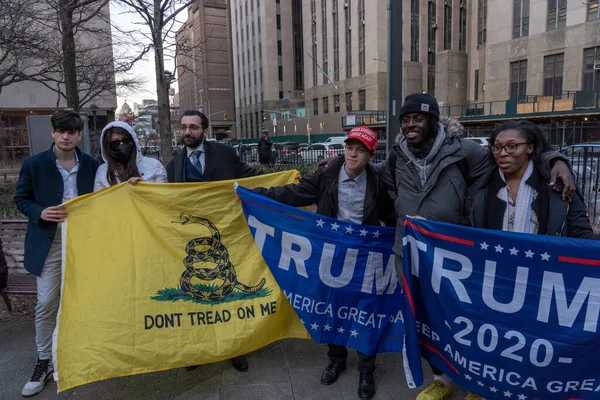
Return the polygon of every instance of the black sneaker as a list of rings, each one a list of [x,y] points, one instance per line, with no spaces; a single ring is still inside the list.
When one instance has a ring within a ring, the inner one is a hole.
[[[44,360],[38,359],[31,379],[27,382],[23,388],[22,393],[22,397],[31,397],[37,394],[42,391],[44,387],[46,382],[52,378],[53,368],[53,363],[49,360]]]

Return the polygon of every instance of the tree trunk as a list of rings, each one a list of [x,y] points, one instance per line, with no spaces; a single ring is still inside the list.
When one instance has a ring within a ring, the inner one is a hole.
[[[60,22],[62,33],[62,56],[65,90],[67,107],[73,108],[78,113],[80,106],[78,87],[77,83],[75,41],[74,37],[73,14],[74,7],[77,5],[77,0],[59,0],[59,10]]]
[[[170,121],[169,92],[169,82],[165,79],[164,68],[164,56],[162,42],[160,38],[162,32],[154,32],[155,37],[155,66],[157,93],[158,113],[157,130],[160,140],[160,159],[165,166],[172,158],[172,137]]]

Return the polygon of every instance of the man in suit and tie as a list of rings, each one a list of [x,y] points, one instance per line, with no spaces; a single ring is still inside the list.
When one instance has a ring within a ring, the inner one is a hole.
[[[208,130],[208,118],[202,113],[195,110],[185,110],[180,121],[180,135],[185,146],[178,153],[166,166],[169,183],[216,181],[243,178],[264,174],[262,170],[256,169],[244,163],[237,154],[234,147],[219,143],[205,141]],[[248,365],[247,358],[243,355],[232,359],[233,366],[239,371],[247,371]],[[195,369],[195,365],[187,369]]]

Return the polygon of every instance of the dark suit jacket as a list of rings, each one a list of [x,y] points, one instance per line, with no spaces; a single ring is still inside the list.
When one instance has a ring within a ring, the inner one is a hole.
[[[57,223],[44,221],[40,217],[43,210],[48,207],[61,204],[64,187],[63,179],[56,165],[56,156],[52,145],[49,150],[25,159],[21,168],[14,199],[19,210],[28,217],[28,223],[25,241],[24,266],[27,271],[38,276],[40,275],[57,229]],[[77,184],[78,194],[81,195],[93,192],[93,186],[98,163],[94,158],[76,149],[79,160],[79,168],[77,174]]]
[[[216,181],[243,178],[260,175],[266,172],[252,167],[242,162],[233,147],[220,143],[204,141],[205,161],[205,169],[204,173],[206,181]],[[187,150],[184,146],[173,159],[166,165],[168,182],[174,183],[185,182],[184,171],[184,166],[187,155]]]

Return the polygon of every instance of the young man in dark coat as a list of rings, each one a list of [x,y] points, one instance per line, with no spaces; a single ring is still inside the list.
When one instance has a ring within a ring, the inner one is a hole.
[[[277,201],[293,206],[308,206],[316,203],[318,214],[360,224],[381,225],[381,221],[392,226],[395,222],[395,215],[380,215],[380,210],[392,210],[393,205],[385,190],[380,189],[380,183],[376,173],[368,163],[374,159],[377,142],[377,134],[366,127],[359,127],[351,130],[345,142],[344,155],[333,159],[326,168],[319,169],[315,174],[303,177],[298,184],[290,184],[269,189],[257,188],[256,192],[267,196]],[[330,385],[337,381],[339,374],[346,369],[347,350],[344,346],[329,344],[328,354],[330,362],[323,372],[321,379],[321,384]],[[375,368],[375,356],[368,356],[359,352],[359,368],[360,374],[358,394],[361,399],[371,399],[375,394],[374,372]]]
[[[180,132],[182,140],[185,146],[179,152],[166,166],[168,182],[173,183],[215,181],[226,180],[250,177],[264,174],[264,171],[249,166],[242,161],[232,146],[214,142],[209,142],[205,140],[208,129],[208,118],[201,112],[194,110],[185,110],[180,121]],[[232,359],[233,366],[239,371],[243,372],[248,370],[248,362],[246,357],[242,355]],[[196,368],[198,366],[190,366],[189,370]]]
[[[52,377],[53,368],[52,357],[52,337],[56,324],[56,314],[58,308],[61,282],[62,248],[61,230],[59,225],[68,216],[62,204],[75,197],[92,192],[98,162],[90,156],[81,152],[76,146],[82,138],[83,122],[79,114],[72,111],[59,111],[51,118],[53,143],[49,150],[25,159],[21,168],[14,199],[19,210],[28,217],[28,223],[25,244],[24,266],[27,271],[37,276],[37,303],[35,311],[36,340],[38,359],[32,377],[25,385],[22,391],[23,397],[30,397],[42,391],[46,381]]]

